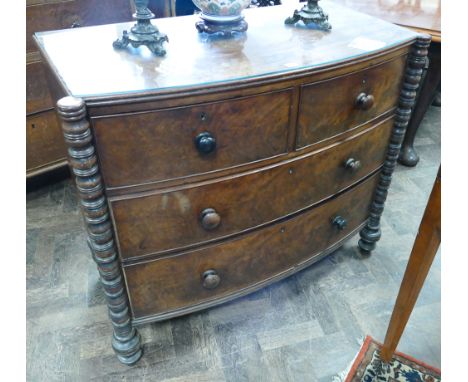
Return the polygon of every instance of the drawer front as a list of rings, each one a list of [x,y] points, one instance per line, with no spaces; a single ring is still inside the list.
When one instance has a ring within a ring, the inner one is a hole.
[[[271,277],[277,277],[312,258],[320,252],[332,246],[366,221],[374,190],[378,179],[378,174],[338,197],[293,218],[243,236],[239,239],[171,257],[161,258],[151,262],[124,267],[132,310],[135,318],[166,313],[209,301],[219,299],[255,286],[259,283],[266,283]],[[342,230],[331,222],[340,215],[348,223]]]
[[[387,146],[392,128],[392,119],[366,132],[327,149],[259,171],[253,171],[247,174],[168,192],[162,191],[152,195],[130,199],[112,200],[111,204],[121,255],[124,259],[167,250],[179,250],[183,247],[216,239],[240,232],[266,223],[310,206],[346,188],[369,174],[383,164]],[[344,164],[349,160],[347,168]]]
[[[93,124],[103,176],[107,187],[114,187],[153,182],[209,172],[263,159],[286,153],[292,90],[281,91],[234,100],[166,110],[93,119]]]
[[[53,108],[54,104],[48,88],[46,76],[42,61],[36,61],[27,64],[26,67],[26,112],[29,114]]]
[[[81,26],[88,26],[119,22],[130,21],[132,13],[129,0],[65,0],[61,2],[54,0],[39,0],[26,7],[26,46],[27,52],[35,51],[36,49],[32,36],[36,32],[43,31],[64,29]]]
[[[345,132],[365,123],[397,106],[407,56],[402,56],[391,61],[363,71],[318,83],[302,86],[298,123],[298,129],[296,147],[301,148],[328,139]]]
[[[32,116],[26,117],[26,137],[27,141],[26,152],[26,164],[27,170],[32,170],[64,160],[67,158],[66,150],[59,121],[54,110]]]

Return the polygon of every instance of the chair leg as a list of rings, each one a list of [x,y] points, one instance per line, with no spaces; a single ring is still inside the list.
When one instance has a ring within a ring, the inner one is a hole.
[[[381,357],[386,363],[390,361],[407,323],[423,285],[440,244],[441,236],[441,174],[440,169],[436,179],[420,225],[401,285],[387,331],[383,347],[382,346]]]

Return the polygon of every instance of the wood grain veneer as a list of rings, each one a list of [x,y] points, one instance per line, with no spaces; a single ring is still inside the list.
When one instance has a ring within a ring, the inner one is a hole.
[[[51,1],[32,4],[26,7],[26,52],[36,51],[36,47],[32,37],[35,32],[66,29],[111,23],[129,21],[132,13],[129,0],[64,0],[60,1]]]
[[[103,175],[109,187],[114,187],[172,179],[225,168],[256,161],[286,153],[292,103],[292,90],[286,90],[232,100],[144,113],[119,115],[93,119],[95,138],[97,142]],[[216,148],[211,153],[201,153],[196,149],[195,140],[199,133],[210,133],[216,139]]]
[[[361,224],[366,219],[376,183],[379,175],[372,177],[352,190],[310,211],[293,218],[255,232],[233,241],[190,252],[139,264],[124,267],[124,272],[130,292],[130,301],[134,318],[141,318],[147,315],[154,315],[219,297],[235,292],[264,281],[307,260],[334,243]],[[203,287],[201,281],[202,273],[209,269],[216,270],[222,280],[216,290],[209,290]],[[348,220],[348,226],[341,231],[332,225],[332,219],[339,214]]]
[[[130,23],[35,35],[54,82],[53,88],[67,95],[58,101],[58,109],[88,233],[88,242],[99,270],[114,329],[113,348],[123,364],[134,364],[141,356],[141,341],[135,325],[178,316],[235,298],[297,271],[329,253],[362,227],[359,247],[365,254],[373,250],[380,236],[380,218],[421,75],[430,38],[339,6],[329,1],[322,2],[333,26],[332,32],[284,26],[284,18],[292,13],[292,5],[247,10],[248,33],[231,39],[211,39],[195,33],[196,16],[156,20],[159,30],[169,35],[166,57],[153,57],[144,48],[115,51],[110,44]],[[359,111],[353,109],[358,99]]]
[[[406,56],[401,56],[389,62],[352,74],[321,82],[302,85],[301,97],[298,122],[297,147],[301,148],[337,135],[353,128],[395,107],[397,103],[403,77],[403,71],[406,61]],[[372,97],[372,105],[367,109],[357,103],[360,94]]]
[[[27,115],[53,109],[55,103],[49,91],[47,83],[46,75],[43,64],[39,59],[26,63],[26,111]]]
[[[374,171],[382,165],[385,157],[385,148],[388,144],[394,120],[390,119],[381,124],[363,133],[327,148],[294,159],[290,161],[285,161],[261,171],[254,171],[207,182],[141,196],[136,198],[128,197],[111,201],[111,207],[116,226],[116,230],[121,258],[128,259],[163,251],[176,250],[194,244],[204,243],[211,240],[228,236],[262,225],[308,207],[341,191]],[[213,230],[205,230],[200,221],[200,213],[207,208],[214,208],[221,218],[221,224]],[[355,171],[345,167],[345,163],[350,157],[360,161],[361,167]]]
[[[53,109],[39,114],[26,117],[26,144],[28,148],[26,152],[26,166],[29,172],[41,172],[45,166],[61,164],[62,166],[66,166],[66,150],[61,132],[61,128],[55,112]]]
[[[415,33],[353,10],[325,1],[323,5],[330,14],[334,13],[334,33],[286,26],[283,20],[298,4],[252,9],[244,13],[249,26],[249,33],[230,40],[206,38],[194,32],[194,26],[197,16],[158,19],[155,23],[161,31],[169,36],[168,53],[165,57],[155,57],[148,54],[143,48],[139,48],[140,55],[131,50],[115,51],[110,42],[120,36],[123,30],[132,27],[130,23],[66,30],[60,34],[40,33],[35,35],[43,52],[53,64],[53,69],[62,85],[69,93],[91,101],[116,100],[123,98],[167,93],[178,94],[199,89],[205,92],[212,87],[225,88],[232,84],[258,83],[262,80],[280,80],[296,75],[306,75],[322,69],[340,66],[348,63],[355,62],[400,46],[411,44]],[[79,54],[89,58],[81,60],[78,71],[74,58]],[[72,48],[75,53],[64,54],[64,40]],[[93,55],[99,55],[99,60],[92,59]]]
[[[31,177],[66,166],[66,151],[61,133],[61,128],[56,117],[52,117],[50,111],[54,108],[56,100],[50,91],[45,68],[33,40],[33,34],[36,32],[88,26],[116,22],[127,21],[131,19],[131,9],[129,0],[29,0],[26,4],[26,50],[27,54],[26,67],[26,89],[27,139],[26,143],[27,159],[26,171],[27,177]]]

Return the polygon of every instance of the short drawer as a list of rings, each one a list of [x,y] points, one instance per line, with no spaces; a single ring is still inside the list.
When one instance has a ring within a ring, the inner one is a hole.
[[[26,152],[26,166],[28,171],[40,168],[49,165],[54,164],[60,161],[66,160],[67,154],[63,137],[59,121],[54,110],[53,110],[26,117],[26,137],[27,141]]]
[[[286,153],[291,103],[291,90],[281,91],[244,98],[180,108],[92,119],[103,176],[107,187],[115,187],[154,182],[214,171],[264,159]]]
[[[396,59],[356,73],[317,83],[302,86],[298,123],[298,129],[296,143],[296,147],[300,148],[329,139],[365,123],[397,106],[406,60],[406,56],[401,56]]]
[[[232,241],[174,256],[163,258],[140,264],[125,266],[124,271],[128,287],[130,302],[134,318],[139,319],[150,316],[162,319],[169,315],[173,316],[202,308],[221,299],[226,299],[240,292],[245,293],[271,282],[272,278],[279,278],[296,267],[312,262],[314,257],[347,236],[366,221],[375,187],[378,180],[377,174],[338,197],[293,218],[253,232]]]
[[[61,1],[55,0],[28,0],[26,10],[26,46],[27,52],[37,50],[33,41],[32,36],[35,32],[64,29],[83,26],[88,26],[119,22],[130,21],[132,13],[129,0],[65,0]]]
[[[310,206],[350,186],[366,176],[383,164],[388,143],[392,128],[392,118],[359,135],[322,150],[261,170],[174,190],[162,191],[138,197],[129,197],[121,199],[111,199],[111,204],[121,256],[125,259],[171,250],[179,250],[185,247],[224,237],[244,231],[272,221]]]
[[[49,109],[51,109],[55,106],[48,88],[46,75],[42,61],[34,61],[26,65],[26,113],[33,113]]]

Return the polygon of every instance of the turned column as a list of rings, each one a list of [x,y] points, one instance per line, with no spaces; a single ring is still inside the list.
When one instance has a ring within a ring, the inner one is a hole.
[[[127,295],[114,241],[112,224],[109,218],[108,208],[91,133],[86,115],[86,106],[82,99],[71,97],[66,97],[59,100],[57,104],[57,110],[60,117],[64,137],[68,150],[68,160],[75,177],[76,186],[79,194],[81,207],[88,235],[88,244],[97,267],[107,300],[108,310],[113,327],[112,346],[119,360],[124,364],[131,365],[138,361],[142,354],[140,334],[132,325],[129,310]]]
[[[360,233],[359,248],[365,254],[369,254],[376,247],[376,243],[381,237],[380,221],[388,191],[399,154],[402,143],[408,123],[411,117],[411,113],[414,106],[418,88],[420,83],[431,39],[430,35],[420,35],[414,44],[408,57],[404,80],[400,94],[399,102],[394,121],[394,125],[384,164],[381,172],[379,181],[370,210],[370,214],[367,223]]]
[[[423,79],[417,100],[417,102],[408,125],[399,156],[398,162],[406,166],[413,167],[419,162],[419,157],[414,147],[414,141],[422,121],[429,107],[434,100],[441,80],[441,43],[433,43],[429,46],[428,55],[429,65],[426,74],[425,79]]]

